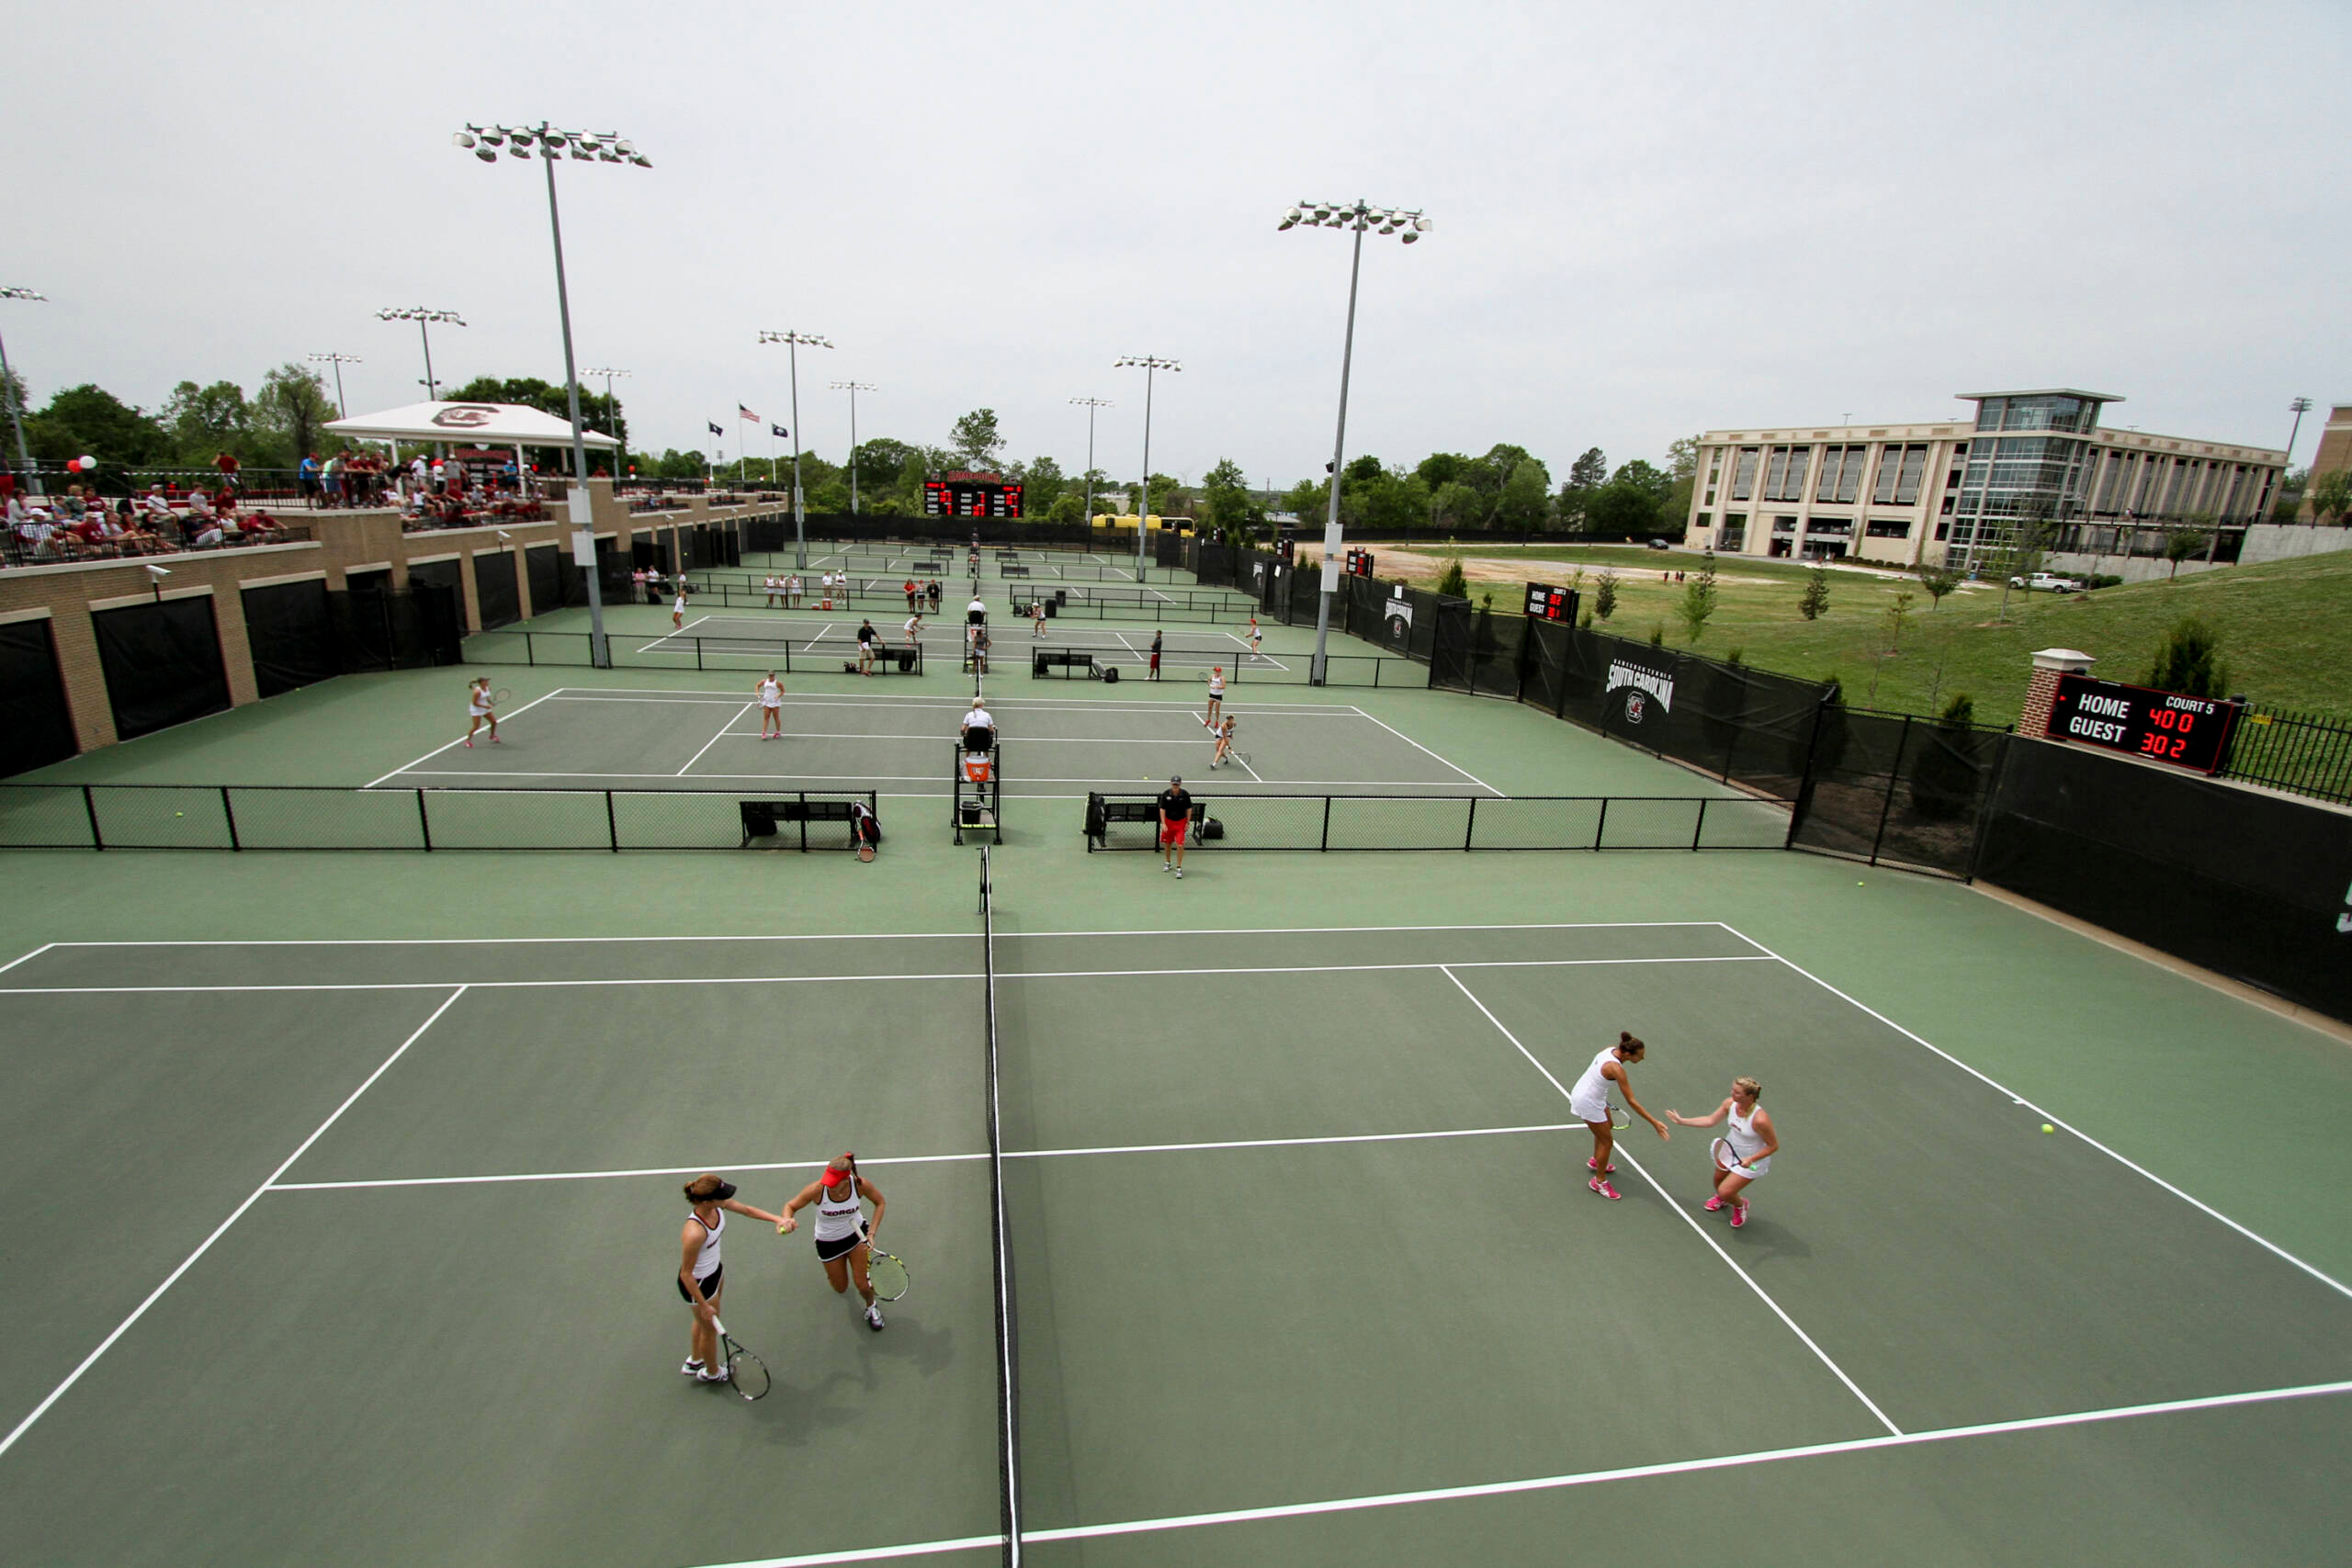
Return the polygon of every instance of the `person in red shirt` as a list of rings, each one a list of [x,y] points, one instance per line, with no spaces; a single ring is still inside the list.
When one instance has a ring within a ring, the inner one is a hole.
[[[241,487],[239,476],[240,465],[239,459],[225,450],[216,456],[215,464],[222,477],[222,486],[224,493]]]

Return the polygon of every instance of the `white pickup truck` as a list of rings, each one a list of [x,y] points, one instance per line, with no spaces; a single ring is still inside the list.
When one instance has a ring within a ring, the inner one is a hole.
[[[2038,570],[2028,575],[2012,577],[2009,581],[2010,587],[2030,591],[2049,591],[2058,592],[2080,592],[2086,591],[2086,584],[2082,581],[2058,574]]]

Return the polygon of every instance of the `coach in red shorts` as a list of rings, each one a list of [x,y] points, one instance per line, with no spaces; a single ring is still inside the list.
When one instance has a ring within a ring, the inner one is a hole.
[[[1177,879],[1182,879],[1186,833],[1193,808],[1192,797],[1182,787],[1182,777],[1171,775],[1169,788],[1157,798],[1160,827],[1159,839],[1163,853],[1163,870],[1173,869]]]

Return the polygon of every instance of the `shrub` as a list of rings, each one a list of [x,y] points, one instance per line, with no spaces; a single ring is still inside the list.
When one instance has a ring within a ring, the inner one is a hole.
[[[2181,619],[2169,631],[2156,651],[2145,684],[2155,689],[2192,696],[2217,699],[2227,696],[2231,671],[2219,654],[2219,634],[2193,615]]]

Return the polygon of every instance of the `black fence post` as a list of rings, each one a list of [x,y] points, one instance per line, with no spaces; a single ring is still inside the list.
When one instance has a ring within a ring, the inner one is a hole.
[[[433,848],[424,788],[419,787],[415,792],[424,850],[429,853]]]
[[[607,789],[604,792],[606,807],[608,830],[608,840],[611,852],[616,853],[620,852],[614,792]]]
[[[1890,765],[1881,813],[1876,828],[1868,863],[1876,866],[1895,794],[1900,781],[1903,760],[1907,750],[1913,716],[1907,713],[1903,716],[1903,726],[1898,735],[1896,750]]]
[[[1328,852],[1332,797],[1327,795],[1323,800],[1323,810],[1321,832],[1318,850]]]
[[[1698,798],[1698,808],[1695,819],[1691,848],[1695,853],[1702,848],[1704,818],[1709,797],[1702,796]]]
[[[1602,848],[1605,836],[1605,826],[1609,802],[1609,797],[1603,796],[1600,800],[1592,848],[1597,852]]]
[[[242,851],[242,844],[232,802],[230,788],[224,785],[220,787],[220,795],[232,851]]]
[[[805,854],[808,850],[808,816],[807,808],[808,795],[806,790],[798,792],[800,852]]]
[[[1791,823],[1783,848],[1794,849],[1798,832],[1810,804],[1810,796],[1822,728],[1830,705],[1825,700],[1816,704],[1814,722],[1808,739],[1804,764],[1792,807]]]
[[[693,638],[695,644],[696,659],[696,666],[698,673],[704,670],[703,650],[703,638],[698,636]]]
[[[104,851],[106,848],[95,807],[92,786],[86,784],[81,787],[94,850]]]
[[[1465,828],[1464,848],[1465,853],[1473,849],[1473,840],[1475,834],[1475,821],[1478,796],[1468,796],[1468,807],[1465,816]]]

